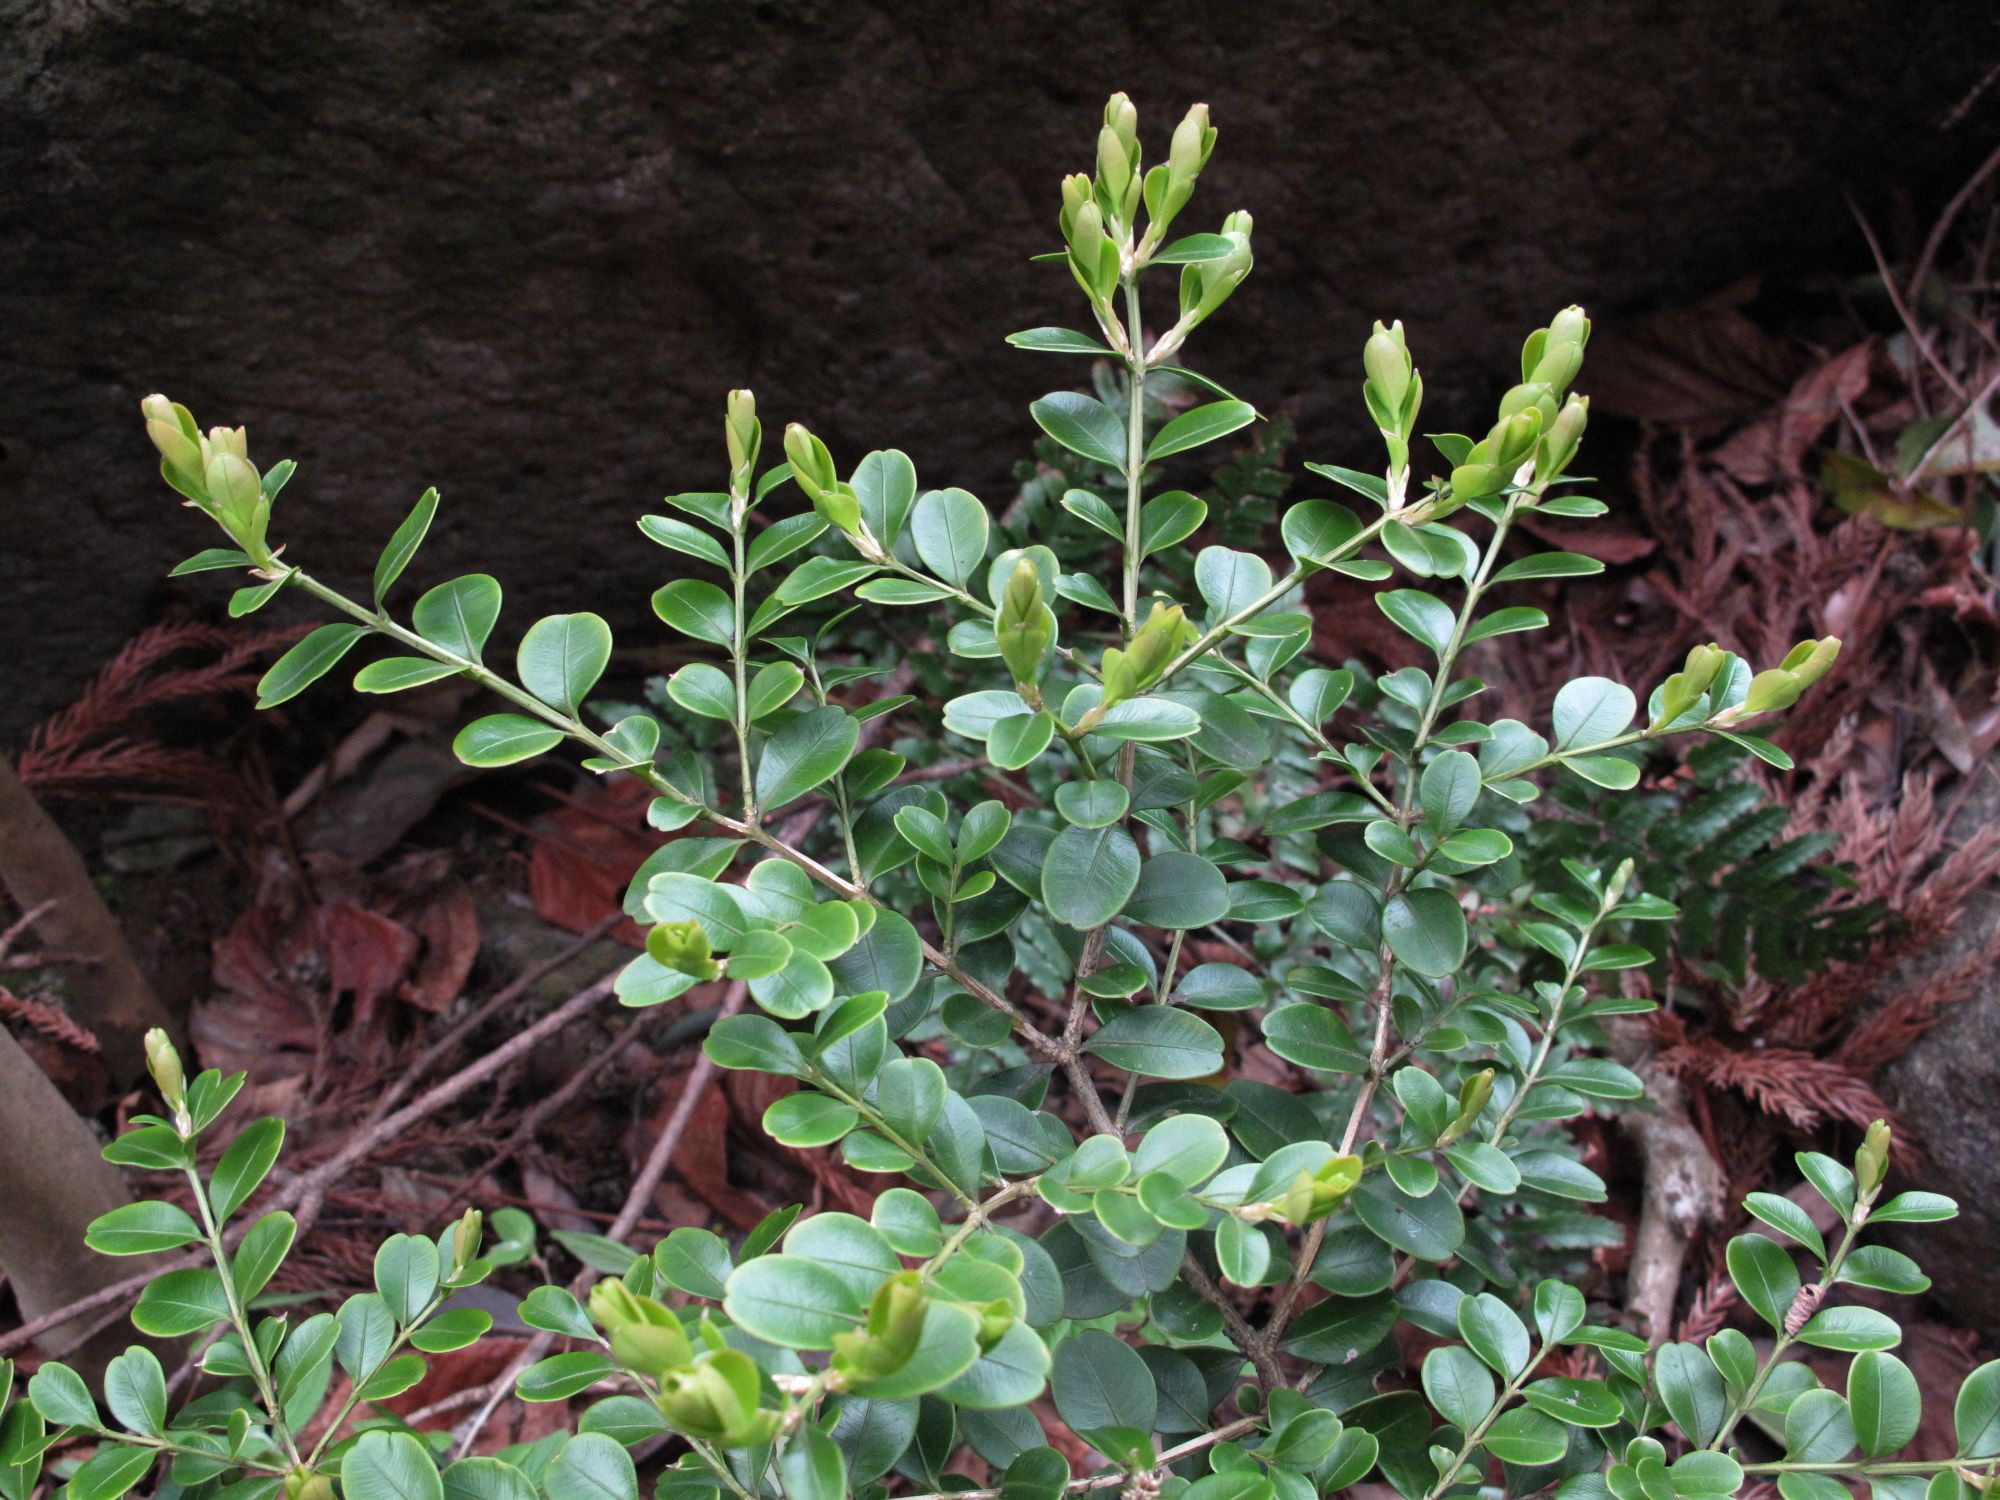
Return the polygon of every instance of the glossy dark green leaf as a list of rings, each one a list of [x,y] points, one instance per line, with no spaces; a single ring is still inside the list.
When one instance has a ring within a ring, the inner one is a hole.
[[[852,756],[859,737],[859,723],[841,708],[827,707],[808,711],[785,725],[766,744],[760,756],[756,781],[759,808],[767,812],[774,811],[830,780]]]
[[[1043,873],[1042,894],[1052,918],[1069,926],[1086,930],[1103,925],[1122,910],[1139,882],[1141,862],[1137,845],[1121,825],[1097,827],[1066,826],[1049,846]]]
[[[481,768],[495,768],[517,763],[547,752],[562,741],[565,733],[540,719],[520,714],[504,713],[479,718],[461,730],[453,741],[453,753],[465,764]]]
[[[472,574],[439,585],[420,597],[413,609],[412,621],[418,635],[461,660],[476,662],[498,618],[502,598],[500,584],[487,574]]]
[[[1140,1006],[1115,1014],[1088,1041],[1084,1048],[1114,1065],[1143,1076],[1166,1079],[1203,1078],[1220,1071],[1224,1061],[1222,1039],[1212,1026],[1197,1017],[1167,1006]]]
[[[531,626],[522,639],[517,658],[518,674],[523,685],[544,701],[575,717],[608,664],[612,647],[611,631],[603,619],[592,612],[547,616]]]
[[[373,596],[377,610],[382,608],[390,590],[403,573],[421,545],[435,516],[439,501],[438,492],[434,488],[426,490],[405,520],[401,523],[378,559],[373,580]]]
[[[1240,429],[1256,419],[1256,410],[1247,403],[1237,400],[1227,400],[1200,406],[1169,421],[1154,437],[1146,452],[1146,462],[1155,462],[1209,443]]]
[[[1125,419],[1094,398],[1071,392],[1057,392],[1031,404],[1030,413],[1039,426],[1060,444],[1074,452],[1114,469],[1122,469],[1125,462]]]
[[[294,697],[327,673],[370,630],[358,624],[336,622],[318,627],[287,650],[258,682],[256,706],[261,709],[273,707]]]
[[[343,1491],[348,1500],[444,1500],[444,1487],[438,1468],[423,1444],[409,1433],[377,1430],[362,1434],[344,1456],[340,1472]]]

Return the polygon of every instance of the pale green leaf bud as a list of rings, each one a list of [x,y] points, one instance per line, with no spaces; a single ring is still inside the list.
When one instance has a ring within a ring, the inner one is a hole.
[[[1690,710],[1711,688],[1727,656],[1718,645],[1712,643],[1691,648],[1681,671],[1669,676],[1662,686],[1660,714],[1648,725],[1648,734],[1656,734]]]
[[[787,425],[784,445],[796,481],[811,501],[816,512],[831,525],[850,537],[859,537],[862,533],[859,503],[851,490],[839,483],[833,460],[825,444],[799,423]]]
[[[1183,201],[1206,163],[1213,148],[1217,133],[1209,123],[1208,106],[1204,103],[1197,103],[1191,107],[1174,132],[1169,150],[1168,163],[1172,187],[1181,191]]]
[[[1560,476],[1574,459],[1588,422],[1589,398],[1572,395],[1546,428],[1538,458],[1538,477],[1545,481]]]
[[[1453,1121],[1439,1137],[1436,1144],[1441,1148],[1456,1143],[1477,1120],[1490,1100],[1495,1072],[1491,1067],[1472,1074],[1460,1088],[1457,1113]]]
[[[756,415],[755,397],[751,391],[740,389],[729,392],[726,408],[726,437],[731,467],[732,489],[740,493],[747,492],[761,444],[761,425]]]
[[[205,487],[218,519],[241,541],[245,540],[254,520],[261,493],[260,478],[255,468],[239,453],[216,447],[211,436],[211,452],[204,477]]]
[[[890,1374],[904,1367],[919,1345],[929,1306],[920,1274],[904,1270],[887,1278],[872,1298],[864,1328],[834,1335],[836,1362],[845,1376],[872,1379]]]
[[[1838,638],[1829,637],[1822,640],[1809,640],[1796,646],[1778,667],[1757,673],[1753,678],[1743,702],[1736,711],[1736,716],[1746,716],[1790,708],[1808,687],[1824,675],[1838,655],[1840,644]]]
[[[1386,411],[1399,414],[1411,379],[1412,362],[1405,343],[1403,327],[1399,319],[1387,329],[1378,319],[1371,335],[1364,345],[1363,360],[1369,386],[1375,391]]]
[[[152,1028],[145,1034],[144,1046],[148,1070],[163,1098],[170,1107],[179,1109],[185,1099],[185,1076],[180,1057],[165,1031],[159,1028]]]
[[[1838,638],[1829,637],[1819,640],[1808,640],[1794,647],[1781,664],[1781,669],[1792,673],[1801,690],[1813,684],[1826,674],[1839,654],[1841,643]]]
[[[1889,1166],[1892,1138],[1891,1131],[1886,1121],[1878,1119],[1869,1126],[1855,1159],[1855,1174],[1858,1188],[1863,1195],[1871,1195],[1879,1189],[1886,1178]]]
[[[664,968],[704,981],[715,979],[720,971],[712,956],[711,944],[701,926],[692,920],[659,924],[648,933],[646,947],[648,955]]]
[[[189,412],[161,395],[154,393],[141,402],[149,438],[161,454],[164,467],[172,478],[184,480],[198,488],[203,482],[204,464],[198,431]]]
[[[1540,410],[1532,406],[1507,416],[1494,425],[1481,446],[1486,449],[1485,460],[1499,468],[1508,477],[1532,452],[1540,436],[1542,421]]]
[[[618,1278],[608,1277],[599,1280],[588,1294],[587,1309],[592,1320],[608,1332],[627,1325],[646,1321],[637,1295]]]
[[[468,1209],[454,1227],[453,1254],[455,1267],[464,1267],[477,1257],[482,1240],[483,1230],[483,1214],[477,1209]]]
[[[694,1357],[692,1345],[676,1321],[671,1326],[651,1321],[621,1325],[610,1332],[611,1354],[622,1366],[640,1373],[656,1377],[691,1364]]]
[[[1139,153],[1136,138],[1123,135],[1108,121],[1099,133],[1097,158],[1096,199],[1109,221],[1123,231],[1129,229],[1140,199]]]
[[[1001,605],[996,614],[995,634],[1002,658],[1018,684],[1036,684],[1054,643],[1056,623],[1042,596],[1039,572],[1031,558],[1020,558],[1002,593]]]
[[[1136,156],[1137,148],[1137,110],[1127,94],[1121,91],[1110,96],[1106,105],[1104,120],[1105,125],[1117,134],[1128,150]]]
[[[1010,1302],[1004,1298],[997,1298],[974,1310],[979,1318],[979,1330],[976,1337],[982,1351],[990,1351],[1014,1325],[1017,1319]]]
[[[1139,692],[1153,685],[1185,644],[1190,633],[1182,606],[1155,602],[1146,621],[1132,639],[1125,654],[1134,676]]]
[[[1109,647],[1104,651],[1100,669],[1103,691],[1096,717],[1100,719],[1103,712],[1138,695],[1141,690],[1136,673],[1128,659],[1125,651],[1117,647]],[[1084,722],[1093,723],[1097,720],[1086,714]]]
[[[1450,487],[1453,497],[1460,501],[1474,500],[1497,493],[1506,485],[1508,475],[1504,471],[1490,463],[1470,462],[1453,468],[1450,478]]]
[[[1063,202],[1059,220],[1059,227],[1066,244],[1072,244],[1072,225],[1076,215],[1083,206],[1093,201],[1093,184],[1089,177],[1081,173],[1065,175],[1061,185]]]
[[[1511,388],[1503,397],[1497,413],[1503,419],[1532,408],[1540,412],[1544,423],[1553,419],[1557,411],[1553,388],[1543,383],[1536,381],[1522,383]]]

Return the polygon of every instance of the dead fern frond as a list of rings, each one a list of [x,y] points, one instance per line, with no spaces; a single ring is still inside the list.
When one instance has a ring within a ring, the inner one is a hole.
[[[95,1055],[101,1052],[100,1043],[94,1034],[73,1020],[54,1004],[37,998],[19,996],[0,984],[0,1018],[15,1021],[42,1035],[82,1053]]]

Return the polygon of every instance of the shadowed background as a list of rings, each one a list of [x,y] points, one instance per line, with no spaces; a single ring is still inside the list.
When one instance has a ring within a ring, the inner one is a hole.
[[[959,483],[998,502],[1032,435],[1025,404],[1082,367],[1004,348],[1010,329],[1082,320],[1067,273],[1026,259],[1054,246],[1059,174],[1086,168],[1104,94],[1132,93],[1151,160],[1188,101],[1207,99],[1222,137],[1181,231],[1208,229],[1239,205],[1256,213],[1257,272],[1196,343],[1195,363],[1263,406],[1291,397],[1306,457],[1354,458],[1359,347],[1372,317],[1404,317],[1428,384],[1427,429],[1471,421],[1505,383],[1520,337],[1568,300],[1587,302],[1608,345],[1622,315],[1710,290],[1747,272],[1858,256],[1843,186],[1877,218],[1948,194],[1991,140],[1992,101],[1945,125],[1989,64],[2000,23],[1987,3],[1381,4],[781,4],[255,3],[97,5],[6,1],[0,78],[0,581],[17,623],[0,725],[8,738],[68,698],[115,646],[178,593],[218,601],[214,580],[162,581],[173,561],[217,539],[171,506],[142,433],[136,401],[161,388],[211,422],[248,423],[254,459],[301,461],[272,531],[318,573],[354,584],[417,493],[436,482],[446,504],[413,585],[478,566],[502,577],[516,632],[539,610],[590,604],[630,631],[672,559],[637,539],[630,522],[664,492],[719,484],[721,393],[753,385],[770,428],[807,420],[847,465],[871,446],[905,447],[926,484]]]

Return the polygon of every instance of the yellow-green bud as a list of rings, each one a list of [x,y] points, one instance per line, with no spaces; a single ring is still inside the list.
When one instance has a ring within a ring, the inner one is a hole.
[[[610,1331],[611,1354],[620,1365],[640,1373],[656,1377],[691,1364],[694,1357],[692,1345],[676,1321],[672,1327],[653,1322],[624,1324]]]
[[[1313,1175],[1301,1169],[1284,1193],[1271,1201],[1272,1216],[1295,1226],[1304,1225],[1311,1216],[1314,1194]]]
[[[844,1374],[862,1380],[885,1376],[903,1368],[919,1345],[929,1305],[921,1275],[907,1270],[888,1277],[872,1299],[864,1328],[834,1335],[836,1361]]]
[[[1538,382],[1526,382],[1511,388],[1503,397],[1498,410],[1499,417],[1506,418],[1533,407],[1540,415],[1545,425],[1556,416],[1557,408],[1553,389],[1546,384]]]
[[[796,481],[811,501],[816,512],[831,525],[850,537],[859,537],[862,533],[859,503],[851,490],[840,484],[831,454],[824,443],[801,424],[793,423],[786,427],[784,446]]]
[[[211,439],[204,474],[204,480],[212,501],[220,511],[245,509],[254,505],[259,495],[259,476],[254,466],[240,453]]]
[[[1437,1144],[1440,1148],[1455,1143],[1477,1120],[1490,1100],[1495,1073],[1492,1068],[1486,1068],[1472,1075],[1462,1084],[1458,1100],[1458,1108],[1455,1118],[1438,1139]]]
[[[599,1280],[588,1294],[587,1309],[592,1320],[609,1333],[620,1327],[647,1321],[638,1296],[620,1280],[608,1277]]]
[[[1841,644],[1838,638],[1829,637],[1819,640],[1807,640],[1794,647],[1777,668],[1757,673],[1736,716],[1745,716],[1790,708],[1807,688],[1824,675],[1837,657]]]
[[[1397,422],[1380,420],[1382,415],[1399,417],[1412,372],[1412,361],[1406,346],[1403,326],[1399,319],[1387,328],[1378,320],[1364,346],[1363,361],[1367,377],[1367,388],[1379,401],[1378,425],[1396,431]]]
[[[178,1109],[185,1099],[185,1074],[179,1056],[163,1028],[152,1028],[145,1034],[144,1045],[148,1070],[168,1106]]]
[[[712,956],[711,946],[704,930],[694,920],[659,924],[648,933],[646,947],[649,956],[663,967],[705,982],[716,978],[720,971]]]
[[[1548,331],[1550,343],[1572,344],[1579,348],[1586,344],[1591,330],[1591,322],[1580,305],[1571,305],[1559,313],[1552,321]]]
[[[1155,601],[1145,622],[1134,636],[1127,651],[1127,657],[1141,691],[1153,685],[1186,642],[1188,627],[1183,608],[1179,604],[1165,605]]]
[[[1487,449],[1486,460],[1509,476],[1532,452],[1541,434],[1542,418],[1539,408],[1529,407],[1507,416],[1493,427],[1482,445]]]
[[[454,1228],[453,1251],[455,1265],[462,1268],[477,1257],[482,1242],[483,1228],[483,1214],[475,1209],[468,1209]]]
[[[1313,1179],[1313,1217],[1318,1218],[1330,1213],[1358,1186],[1363,1170],[1362,1158],[1349,1154],[1336,1156],[1316,1170]]]
[[[589,1315],[608,1335],[614,1357],[628,1368],[654,1376],[691,1364],[695,1353],[676,1315],[657,1300],[638,1295],[617,1278],[604,1278],[591,1289],[587,1304]]]
[[[1012,1305],[1004,1298],[998,1298],[976,1309],[980,1324],[977,1340],[982,1351],[990,1351],[1013,1326],[1017,1320]]]
[[[810,497],[816,499],[820,492],[833,488],[837,482],[837,473],[830,452],[825,444],[800,423],[793,422],[785,428],[784,449],[792,466],[794,478]]]
[[[1892,1142],[1891,1130],[1886,1122],[1879,1119],[1871,1123],[1855,1159],[1855,1174],[1859,1191],[1864,1196],[1872,1194],[1880,1188],[1887,1176]]]
[[[1197,636],[1180,605],[1164,605],[1156,601],[1148,618],[1125,649],[1110,647],[1104,652],[1100,671],[1104,690],[1098,709],[1086,717],[1087,723],[1094,724],[1103,712],[1140,694],[1156,683],[1181,649]]]
[[[1140,199],[1140,151],[1136,133],[1136,111],[1124,94],[1113,95],[1106,108],[1104,125],[1100,131],[1097,146],[1097,201],[1109,219],[1123,229],[1129,229]]]
[[[1543,436],[1537,463],[1538,477],[1545,482],[1558,476],[1565,471],[1577,452],[1588,421],[1589,398],[1572,395],[1556,415]]]
[[[1074,173],[1065,176],[1061,183],[1062,207],[1059,219],[1059,226],[1066,245],[1072,242],[1071,226],[1077,212],[1085,205],[1093,202],[1093,183],[1086,174]]]
[[[1688,712],[1711,688],[1728,655],[1717,645],[1711,643],[1692,647],[1681,671],[1670,675],[1662,686],[1660,712],[1648,725],[1648,734],[1656,734]]]
[[[996,640],[1004,663],[1018,683],[1029,685],[1037,683],[1055,640],[1056,620],[1042,597],[1039,571],[1030,557],[1020,557],[1004,588],[995,623]]]
[[[1809,640],[1794,647],[1781,664],[1781,669],[1792,673],[1801,689],[1809,686],[1825,675],[1838,655],[1841,644],[1838,638],[1830,637],[1819,640]]]
[[[145,417],[148,437],[162,456],[163,466],[173,479],[200,488],[203,481],[204,466],[198,430],[191,415],[187,410],[160,394],[153,394],[142,400],[142,412]]]
[[[1177,192],[1184,203],[1213,148],[1217,133],[1209,123],[1208,107],[1204,102],[1192,106],[1174,131],[1168,157],[1170,192]]]
[[[1136,157],[1137,147],[1137,110],[1127,94],[1121,91],[1110,96],[1105,107],[1104,122]]]
[[[333,1500],[333,1484],[330,1478],[300,1466],[292,1469],[284,1478],[283,1490],[287,1500]]]
[[[691,1369],[663,1376],[658,1404],[669,1424],[686,1435],[740,1447],[761,1431],[775,1431],[776,1414],[758,1410],[759,1383],[757,1367],[747,1354],[732,1348],[704,1355]]]
[[[234,429],[218,426],[209,429],[206,441],[205,456],[211,459],[218,454],[226,454],[247,460],[247,428],[240,426]]]
[[[1557,315],[1548,327],[1537,330],[1524,342],[1521,365],[1523,382],[1547,384],[1557,396],[1561,395],[1579,370],[1590,331],[1590,322],[1580,307],[1572,305]]]
[[[761,425],[757,418],[754,394],[746,388],[729,392],[726,405],[726,438],[731,467],[731,489],[740,494],[748,494],[761,443]]]
[[[1607,884],[1603,901],[1604,910],[1608,912],[1621,901],[1632,884],[1636,869],[1636,861],[1628,856],[1619,863]]]
[[[1096,202],[1088,199],[1071,208],[1065,207],[1064,225],[1071,269],[1080,285],[1093,300],[1101,302],[1108,299],[1118,280],[1120,258],[1117,243],[1106,233],[1103,213]]]
[[[1094,201],[1086,201],[1070,215],[1068,230],[1068,243],[1072,258],[1094,277],[1105,237],[1102,212]]]
[[[1450,489],[1454,499],[1462,501],[1479,499],[1499,492],[1507,483],[1508,475],[1496,465],[1482,462],[1469,462],[1453,468],[1450,478]]]

